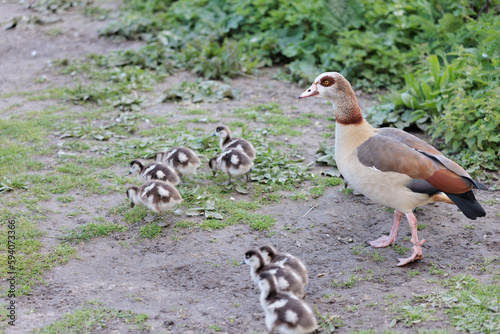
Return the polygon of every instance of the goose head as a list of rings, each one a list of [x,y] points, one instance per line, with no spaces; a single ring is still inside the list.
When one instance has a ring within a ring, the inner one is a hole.
[[[310,97],[319,97],[324,98],[332,102],[335,110],[335,117],[337,122],[344,124],[354,124],[361,123],[363,119],[355,94],[348,80],[338,72],[325,72],[317,77],[309,88],[300,95],[299,99]]]

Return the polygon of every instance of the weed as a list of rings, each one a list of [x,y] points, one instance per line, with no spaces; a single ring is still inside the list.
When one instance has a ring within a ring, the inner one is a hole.
[[[359,309],[359,306],[357,305],[349,305],[345,306],[344,310],[349,312],[353,312]]]
[[[437,265],[432,262],[431,261],[431,266],[429,269],[429,274],[434,275],[445,277],[449,275],[441,268],[438,268]]]
[[[390,246],[392,247],[391,248],[396,251],[399,255],[404,255],[407,251],[411,250],[410,249],[406,247],[399,244],[394,244]]]
[[[217,332],[218,332],[222,330],[222,329],[219,325],[213,324],[207,327],[212,331]]]
[[[226,99],[234,99],[237,93],[232,89],[230,85],[221,83],[214,81],[204,81],[198,80],[194,82],[185,81],[180,85],[169,90],[165,95],[164,100],[167,101],[182,101],[195,103],[204,102],[217,102]]]
[[[143,226],[141,226],[140,231],[140,235],[145,238],[151,239],[160,236],[162,231],[162,227],[157,224],[153,222],[154,223],[147,224]]]
[[[75,200],[74,196],[70,195],[65,195],[57,197],[57,200],[63,203],[69,203],[74,201]]]
[[[420,275],[420,272],[417,270],[410,270],[409,272],[408,270],[407,276],[408,274],[408,278],[412,278],[418,275]]]
[[[337,327],[341,327],[345,325],[344,324],[343,320],[337,315],[333,314],[326,314],[324,315],[320,313],[316,306],[314,306],[314,309],[316,314],[318,318],[318,327],[322,329],[325,333],[334,333]]]
[[[366,247],[363,245],[359,245],[352,248],[352,251],[354,255],[359,255],[366,254],[367,252]]]
[[[149,330],[149,326],[145,323],[149,317],[145,314],[139,314],[129,311],[119,310],[102,306],[102,304],[91,301],[84,306],[70,313],[64,315],[58,320],[49,325],[46,326],[35,331],[37,333],[44,334],[73,333],[94,332],[103,326],[107,322],[113,320],[118,321],[122,321],[126,324],[132,324],[133,326],[132,330]]]
[[[59,239],[65,242],[74,244],[77,243],[90,240],[90,239],[102,236],[107,236],[114,232],[122,232],[127,230],[127,227],[114,223],[87,223],[87,224],[78,226],[72,229],[68,228],[63,229],[62,234]]]
[[[286,223],[283,227],[283,229],[292,233],[296,233],[301,231],[302,230],[301,228],[297,228],[293,226],[288,225],[288,223]]]
[[[436,312],[432,309],[428,310],[426,305],[419,305],[415,306],[407,305],[400,308],[398,313],[399,313],[396,319],[403,322],[407,326],[411,326],[418,323],[425,322],[431,320],[436,320],[438,319],[432,315]]]
[[[334,280],[331,284],[336,287],[341,287],[350,288],[354,286],[360,279],[358,276],[351,274],[350,278],[346,281],[344,282],[340,282],[336,280]]]
[[[303,190],[305,189],[301,189],[301,190],[294,193],[290,198],[290,199],[295,200],[307,200],[308,198],[307,193]]]
[[[385,259],[380,253],[378,250],[373,250],[371,254],[370,255],[376,263],[377,262],[381,262],[385,261]]]

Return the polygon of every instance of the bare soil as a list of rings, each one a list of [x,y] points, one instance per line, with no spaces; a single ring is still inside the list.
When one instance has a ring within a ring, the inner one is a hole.
[[[431,268],[443,269],[450,276],[470,274],[485,282],[491,280],[492,270],[482,271],[479,265],[485,258],[498,257],[500,250],[500,195],[498,191],[485,191],[476,193],[487,213],[487,217],[471,222],[456,207],[443,204],[426,206],[417,211],[419,222],[429,226],[418,233],[426,240],[423,248],[425,259],[401,268],[394,266],[398,255],[393,248],[378,249],[383,261],[374,261],[372,248],[367,248],[365,254],[355,254],[354,249],[389,232],[394,214],[364,197],[341,192],[342,186],[327,188],[324,195],[315,200],[290,200],[287,192],[279,203],[265,205],[256,212],[274,215],[277,220],[272,237],[268,232],[257,232],[244,225],[237,225],[218,230],[181,229],[176,232],[167,225],[161,237],[153,239],[138,238],[141,223],[130,227],[128,231],[78,245],[78,258],[45,274],[45,284],[35,287],[30,295],[18,299],[18,320],[15,327],[7,326],[7,333],[26,333],[54,322],[64,314],[82,307],[87,300],[98,299],[107,307],[149,314],[150,333],[215,333],[214,325],[220,326],[220,332],[229,333],[265,332],[264,315],[259,304],[258,289],[251,280],[248,266],[233,266],[234,261],[241,261],[247,249],[270,245],[300,257],[308,267],[310,280],[305,300],[316,307],[321,314],[332,314],[343,320],[344,326],[336,328],[340,334],[360,330],[412,332],[422,329],[453,329],[445,315],[438,313],[435,319],[409,327],[398,321],[394,328],[389,327],[395,315],[391,310],[393,302],[401,304],[416,294],[424,294],[442,289],[441,285],[428,281],[439,278],[429,272]],[[49,66],[51,60],[82,57],[87,53],[104,53],[122,48],[137,47],[136,43],[117,44],[98,36],[97,30],[106,26],[109,21],[95,21],[75,9],[62,14],[63,21],[47,26],[37,26],[0,31],[0,94],[39,90],[73,84],[71,77],[59,75]],[[212,118],[239,107],[272,102],[279,103],[288,115],[306,112],[330,115],[333,109],[321,100],[300,101],[296,98],[305,88],[271,79],[274,69],[269,69],[261,76],[234,79],[231,84],[241,90],[240,100],[200,105],[213,112]],[[55,211],[40,227],[47,232],[44,242],[48,249],[58,243],[53,239],[63,227],[73,227],[124,202],[124,196],[121,192],[90,198],[73,194],[88,212],[76,218],[67,218],[68,208],[53,200],[43,204]],[[312,161],[327,124],[313,122],[301,136],[290,138],[284,136],[277,139],[300,145],[307,162]],[[29,101],[23,96],[14,95],[0,99],[0,110],[17,102],[20,107],[0,115],[4,119],[12,112],[21,113],[31,110],[40,110],[55,101]],[[0,5],[0,22],[5,22],[16,16],[34,14],[20,3],[2,1]],[[165,79],[158,91],[196,77],[191,73],[181,72]],[[176,111],[178,107],[175,103],[165,103],[146,108],[145,114],[164,115]],[[119,321],[107,324],[99,333],[124,333],[137,331]],[[398,244],[410,248],[410,242],[402,239],[410,233],[404,218],[398,240]],[[48,169],[57,164],[57,155],[42,157]],[[356,280],[352,287],[338,286],[352,277]],[[370,99],[359,98],[363,109],[370,104]],[[319,173],[327,167],[315,164],[312,171]],[[51,36],[48,29],[61,29],[62,34]],[[120,4],[110,2],[103,5],[114,9]],[[234,193],[233,197],[239,199],[246,196]],[[129,247],[123,247],[123,241],[129,241]],[[42,76],[46,79],[42,83],[36,79]],[[214,125],[207,124],[207,134]],[[173,222],[187,217],[173,217]]]

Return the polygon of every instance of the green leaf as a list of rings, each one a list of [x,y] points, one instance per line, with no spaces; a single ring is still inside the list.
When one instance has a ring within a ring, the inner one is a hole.
[[[447,130],[445,134],[445,143],[447,143],[454,137],[455,133],[451,130]]]
[[[249,193],[248,189],[245,188],[239,185],[236,185],[234,189],[239,193],[242,194],[247,194]]]
[[[223,216],[219,213],[212,211],[205,211],[205,218],[207,219],[211,219],[209,218],[221,220],[223,219]]]
[[[431,72],[434,78],[434,86],[437,90],[440,86],[440,66],[438,58],[436,55],[431,55],[427,58],[431,68]]]

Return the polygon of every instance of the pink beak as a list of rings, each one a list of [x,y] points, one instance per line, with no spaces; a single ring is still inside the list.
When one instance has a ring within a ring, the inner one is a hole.
[[[301,99],[314,96],[319,94],[319,92],[317,90],[317,84],[313,83],[309,89],[308,89],[299,96],[299,99]]]

